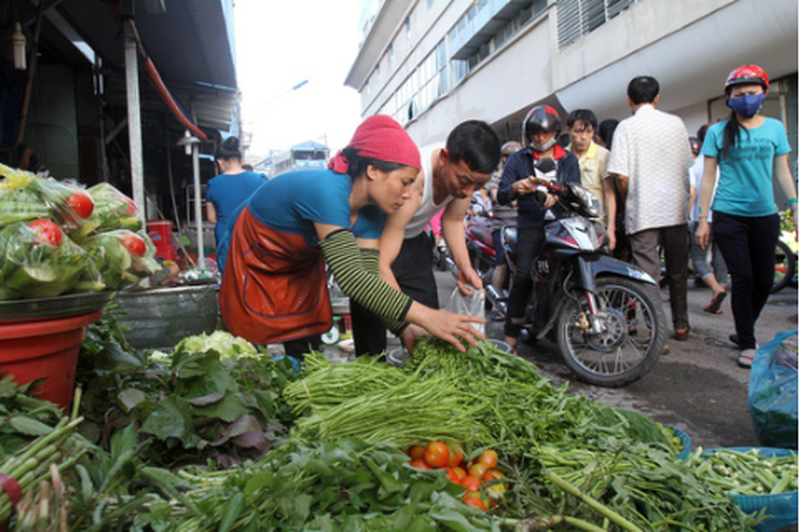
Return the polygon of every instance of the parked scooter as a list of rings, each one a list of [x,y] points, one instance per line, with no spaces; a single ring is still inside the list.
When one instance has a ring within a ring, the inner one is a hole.
[[[576,184],[563,185],[544,179],[531,178],[559,198],[560,214],[545,226],[546,240],[532,268],[534,286],[526,314],[526,330],[534,342],[554,332],[564,362],[579,379],[600,386],[615,387],[625,385],[642,377],[658,362],[667,339],[667,325],[655,281],[641,269],[613,258],[608,253],[607,244],[608,238],[602,225],[591,220],[599,216],[601,209],[599,201],[591,192]],[[482,230],[479,221],[467,223],[468,246],[475,252],[474,262],[487,288],[487,298],[496,306],[505,305],[507,291],[498,294],[485,279],[491,279],[490,268],[478,269],[482,265],[494,264],[490,244],[491,235]],[[511,279],[516,271],[516,228],[505,227],[501,236]]]

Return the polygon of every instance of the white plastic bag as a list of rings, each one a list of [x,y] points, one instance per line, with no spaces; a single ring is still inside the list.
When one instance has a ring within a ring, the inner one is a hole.
[[[451,295],[447,310],[460,314],[473,316],[481,318],[485,318],[485,289],[477,290],[473,289],[473,295],[469,296],[464,296],[459,290],[457,286]],[[481,323],[470,324],[482,334],[485,334],[485,324]]]

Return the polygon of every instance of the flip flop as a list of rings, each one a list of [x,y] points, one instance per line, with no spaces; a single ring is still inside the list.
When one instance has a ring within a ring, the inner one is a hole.
[[[722,303],[727,296],[727,291],[721,291],[716,294],[711,300],[709,304],[702,309],[706,312],[713,314],[721,314],[722,312],[720,308]]]

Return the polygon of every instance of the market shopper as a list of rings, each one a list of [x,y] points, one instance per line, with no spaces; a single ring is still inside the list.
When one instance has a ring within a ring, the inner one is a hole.
[[[229,256],[220,292],[220,305],[224,322],[232,333],[258,344],[282,342],[288,355],[297,357],[320,346],[320,335],[332,327],[332,312],[325,274],[326,262],[345,295],[377,315],[392,329],[398,329],[405,322],[417,324],[429,333],[446,340],[463,350],[460,339],[476,345],[481,334],[469,324],[483,320],[426,307],[387,285],[378,276],[378,243],[386,214],[395,213],[408,202],[421,165],[418,149],[400,125],[388,116],[378,115],[368,118],[358,127],[350,143],[331,160],[328,168],[290,172],[274,178],[254,193],[241,210],[230,237]]]
[[[524,323],[525,311],[532,287],[531,269],[545,238],[544,228],[546,211],[556,204],[558,198],[540,189],[530,178],[537,176],[556,179],[564,183],[580,183],[580,165],[575,155],[561,148],[556,142],[561,123],[558,113],[551,106],[537,106],[530,110],[522,124],[522,136],[528,147],[513,154],[506,163],[498,190],[498,199],[501,204],[509,204],[516,200],[518,205],[516,261],[517,269],[509,296],[508,311],[505,323],[505,341],[517,352],[518,337]],[[555,170],[552,175],[540,176],[539,163],[548,158],[555,161]]]
[[[731,338],[740,348],[738,364],[749,369],[756,352],[755,324],[768,298],[774,275],[775,249],[779,234],[779,219],[774,201],[772,175],[776,176],[797,221],[797,194],[788,161],[790,148],[784,126],[780,121],[758,114],[769,90],[768,74],[757,65],[744,65],[730,72],[724,86],[727,104],[732,110],[729,118],[710,127],[703,144],[704,168],[698,211],[699,222],[695,237],[702,248],[707,247],[711,235],[723,254],[731,276],[731,302],[736,332]],[[718,167],[719,179],[712,206],[711,199]],[[708,224],[709,207],[713,208],[713,225]]]
[[[222,260],[226,255],[221,248],[230,218],[239,206],[257,189],[267,181],[263,175],[244,168],[242,164],[242,155],[239,138],[231,136],[225,139],[215,152],[215,160],[220,170],[220,174],[209,180],[206,190],[206,213],[208,221],[215,225],[215,239],[217,251],[218,265],[220,272],[224,272],[224,264]]]
[[[687,298],[689,247],[688,226],[689,192],[688,172],[693,162],[687,132],[683,121],[678,117],[656,109],[660,90],[657,80],[650,76],[637,76],[628,83],[627,100],[633,116],[621,121],[615,131],[608,168],[609,174],[614,174],[621,201],[625,203],[626,229],[635,263],[658,282],[660,275],[660,247],[664,252],[675,340],[686,341],[690,333]],[[611,250],[615,247],[616,197],[607,193],[608,229]]]
[[[382,278],[416,301],[433,308],[439,308],[437,288],[433,270],[433,239],[424,230],[434,215],[443,210],[441,221],[441,231],[453,260],[458,268],[458,287],[465,296],[472,293],[471,287],[479,290],[482,286],[481,279],[472,266],[466,246],[464,218],[468,211],[473,193],[488,181],[500,160],[500,142],[494,130],[484,122],[471,119],[458,125],[449,133],[444,146],[434,145],[422,149],[422,172],[413,186],[410,199],[400,208],[387,216],[386,224],[380,240],[380,270]],[[365,312],[361,304],[351,302],[351,314],[356,355],[372,354],[379,355],[386,350],[386,330],[369,311]],[[404,329],[401,336],[406,349],[413,352],[414,340],[424,332],[421,328],[411,326]]]
[[[698,225],[699,190],[701,185],[704,165],[703,156],[700,152],[709,124],[705,124],[698,129],[697,137],[690,137],[690,143],[695,160],[690,172],[690,179],[692,202],[689,225],[690,233],[691,258],[696,277],[712,290],[712,295],[708,304],[703,307],[704,311],[711,314],[722,314],[721,306],[727,295],[726,285],[728,276],[728,271],[724,259],[718,246],[709,241],[710,250],[701,248],[696,241],[695,235]],[[709,210],[708,215],[708,222],[711,223],[712,215]],[[710,251],[711,262],[707,259]]]

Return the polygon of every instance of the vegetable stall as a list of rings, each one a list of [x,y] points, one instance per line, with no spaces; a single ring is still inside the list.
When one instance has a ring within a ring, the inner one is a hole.
[[[0,231],[4,299],[0,304],[0,327],[37,323],[38,330],[21,343],[51,344],[43,335],[56,319],[89,314],[92,320],[79,326],[70,396],[54,404],[43,391],[55,375],[19,380],[6,359],[0,368],[0,525],[15,531],[219,531],[304,530],[345,531],[395,530],[514,531],[560,530],[609,531],[775,531],[797,524],[797,452],[781,449],[691,449],[687,436],[642,414],[587,400],[543,378],[529,362],[502,352],[488,341],[461,353],[445,342],[425,338],[407,363],[395,367],[374,356],[334,364],[321,353],[308,353],[298,371],[288,358],[273,358],[267,350],[222,331],[185,337],[163,350],[131,346],[126,326],[107,308],[115,292],[155,271],[151,243],[134,220],[131,202],[106,186],[89,190],[7,172],[0,197],[9,206]]]

